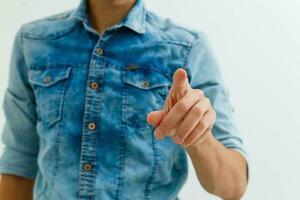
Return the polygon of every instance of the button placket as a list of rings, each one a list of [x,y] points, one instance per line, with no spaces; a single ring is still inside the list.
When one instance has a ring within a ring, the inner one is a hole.
[[[104,73],[104,68],[101,67],[101,65],[97,64],[99,60],[99,55],[103,55],[104,52],[102,48],[96,48],[95,52],[92,57],[92,61],[89,67],[88,74],[88,79],[86,87],[91,89],[86,90],[85,99],[84,122],[84,126],[81,141],[81,149],[80,164],[81,168],[80,173],[80,186],[79,184],[80,191],[79,195],[82,196],[91,195],[95,189],[95,183],[96,173],[94,169],[97,163],[96,161],[97,157],[96,153],[97,151],[98,131],[98,121],[100,114],[100,106],[101,92],[99,88],[102,82]],[[100,39],[96,45],[99,46]]]

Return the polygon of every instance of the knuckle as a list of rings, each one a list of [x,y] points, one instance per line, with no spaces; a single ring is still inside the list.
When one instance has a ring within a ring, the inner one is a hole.
[[[202,98],[204,95],[203,91],[199,89],[194,89],[195,94],[200,98]]]
[[[211,105],[211,100],[210,99],[206,97],[205,99],[208,105]]]
[[[187,133],[185,132],[189,131],[189,127],[186,123],[182,123],[181,128],[179,129],[181,129],[180,133]]]
[[[202,116],[204,112],[204,111],[199,105],[195,105],[197,106],[194,106],[193,110],[192,110],[195,115],[198,116]]]
[[[192,140],[193,141],[195,136],[192,135],[190,136],[189,137],[185,139],[184,143],[184,147],[188,147],[192,144]]]
[[[164,122],[164,123],[160,125],[159,129],[163,134],[167,134],[169,130],[169,124],[171,124],[167,121]]]
[[[198,124],[200,125],[198,126],[202,129],[205,129],[207,125],[206,122],[205,123],[202,119]]]
[[[166,129],[165,125],[161,125],[159,128],[160,131],[164,134],[166,134],[167,128]]]
[[[176,98],[176,94],[173,89],[170,94],[170,96],[173,100],[174,99]]]
[[[178,112],[184,112],[188,111],[189,107],[186,103],[182,102],[178,102],[176,107]]]
[[[216,118],[217,114],[215,110],[213,109],[212,108],[212,113],[214,120]]]

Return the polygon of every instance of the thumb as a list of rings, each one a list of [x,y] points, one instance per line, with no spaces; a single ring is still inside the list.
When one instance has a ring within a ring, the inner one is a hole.
[[[147,118],[147,122],[151,125],[155,127],[158,126],[162,119],[163,119],[164,115],[164,111],[163,111],[157,110],[159,111],[153,111],[149,113],[148,112]]]

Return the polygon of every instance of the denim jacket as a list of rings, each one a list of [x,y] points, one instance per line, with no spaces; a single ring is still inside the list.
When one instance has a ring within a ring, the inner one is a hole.
[[[104,200],[114,199],[127,200],[171,200],[178,199],[178,194],[186,180],[188,171],[186,150],[175,143],[168,137],[161,141],[154,138],[153,129],[147,122],[146,117],[149,112],[161,109],[170,88],[174,71],[180,67],[186,68],[191,87],[201,89],[210,100],[217,114],[216,122],[213,128],[213,134],[225,147],[235,149],[244,155],[243,142],[239,131],[233,121],[233,114],[228,92],[221,76],[219,67],[213,56],[205,35],[201,32],[193,31],[175,24],[168,19],[164,19],[145,9],[143,1],[138,0],[127,15],[120,23],[109,28],[101,35],[92,27],[88,15],[87,0],[82,0],[77,8],[22,25],[15,37],[10,64],[9,81],[4,97],[3,106],[6,119],[2,134],[2,140],[5,145],[0,161],[0,172],[35,179],[34,200],[70,200],[74,199],[89,200],[95,199]]]

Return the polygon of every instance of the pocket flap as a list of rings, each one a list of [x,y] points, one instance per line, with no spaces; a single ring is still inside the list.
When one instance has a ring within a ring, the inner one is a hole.
[[[146,68],[136,67],[134,68],[130,67],[132,68],[128,68],[124,71],[123,78],[123,82],[124,82],[130,85],[137,87],[141,89],[150,89],[158,87],[167,86],[171,85],[170,84],[170,80],[163,73],[158,70],[150,68]]]
[[[34,84],[45,87],[51,86],[59,81],[66,79],[69,75],[71,70],[71,67],[64,67],[60,68],[56,68],[38,69],[30,69],[29,78],[29,83],[30,81],[33,85]]]

